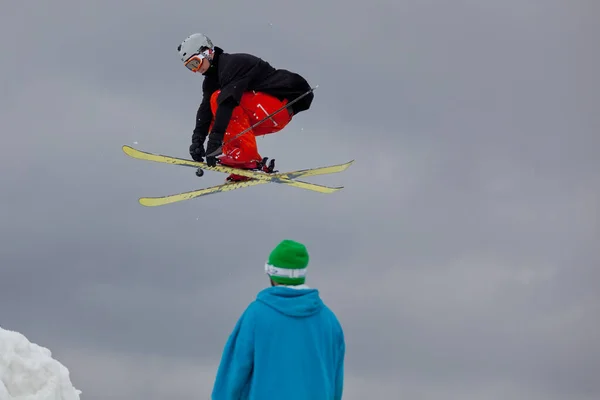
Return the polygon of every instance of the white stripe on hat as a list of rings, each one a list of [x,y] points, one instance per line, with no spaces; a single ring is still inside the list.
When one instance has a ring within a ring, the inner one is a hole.
[[[290,269],[280,268],[272,265],[266,262],[265,267],[265,272],[269,275],[292,278],[296,278],[305,277],[307,268],[299,269]]]

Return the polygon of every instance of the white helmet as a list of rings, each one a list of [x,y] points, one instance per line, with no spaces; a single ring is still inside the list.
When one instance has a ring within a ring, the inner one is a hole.
[[[212,41],[205,35],[200,33],[196,33],[187,37],[177,48],[182,62],[184,62],[191,57],[202,52],[207,49],[213,50],[214,47]]]

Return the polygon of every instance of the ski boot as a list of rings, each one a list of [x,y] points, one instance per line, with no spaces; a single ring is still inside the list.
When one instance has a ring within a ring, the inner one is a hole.
[[[235,174],[230,174],[226,179],[227,182],[240,182],[252,180],[253,178]]]
[[[267,163],[269,157],[264,157],[261,161],[256,163],[251,163],[254,165],[245,165],[240,168],[244,169],[256,171],[261,171],[267,173],[273,173],[277,172],[275,169],[275,160],[271,159],[269,163]],[[226,179],[226,181],[231,182],[238,182],[252,180],[253,178],[243,176],[235,174],[230,174]]]
[[[257,168],[257,169],[262,171],[266,173],[274,173],[279,172],[275,170],[275,159],[271,159],[269,163],[267,165],[268,157],[264,157],[261,162],[258,163]]]

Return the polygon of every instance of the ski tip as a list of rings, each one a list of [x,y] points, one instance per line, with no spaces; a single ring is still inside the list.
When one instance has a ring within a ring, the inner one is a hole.
[[[151,199],[145,198],[139,198],[138,201],[139,204],[146,207],[149,207],[153,205],[152,201],[148,201]]]
[[[123,145],[122,148],[122,150],[125,154],[130,155],[136,152],[136,150],[131,146],[127,145]]]
[[[345,170],[349,168],[355,161],[356,160],[350,160],[350,161],[343,163],[338,166],[343,167],[343,170]]]
[[[327,190],[324,190],[319,193],[330,194],[331,194],[339,191],[345,188],[343,187],[345,186],[338,186],[334,187],[327,187]]]
[[[168,204],[172,202],[173,201],[165,201],[159,197],[158,198],[148,197],[143,197],[138,199],[139,204],[145,207],[155,207]]]

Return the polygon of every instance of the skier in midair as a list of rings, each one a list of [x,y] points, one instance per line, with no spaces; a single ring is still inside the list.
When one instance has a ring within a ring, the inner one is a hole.
[[[267,62],[256,56],[244,53],[226,53],[202,33],[196,33],[187,37],[177,48],[182,62],[190,71],[204,75],[202,90],[203,97],[198,109],[189,152],[194,161],[203,162],[205,157],[208,166],[216,166],[217,162],[223,165],[243,169],[261,169],[266,172],[272,172],[274,167],[274,159],[267,165],[257,148],[256,137],[277,132],[286,127],[295,115],[310,108],[314,95],[308,82],[299,74],[283,69],[276,69]],[[252,129],[248,128],[302,95],[305,96]],[[233,181],[250,179],[232,173],[226,180]],[[221,148],[221,154],[217,156],[208,156]],[[230,140],[247,129],[247,132],[233,140]],[[204,144],[208,136],[208,141],[205,149]]]

